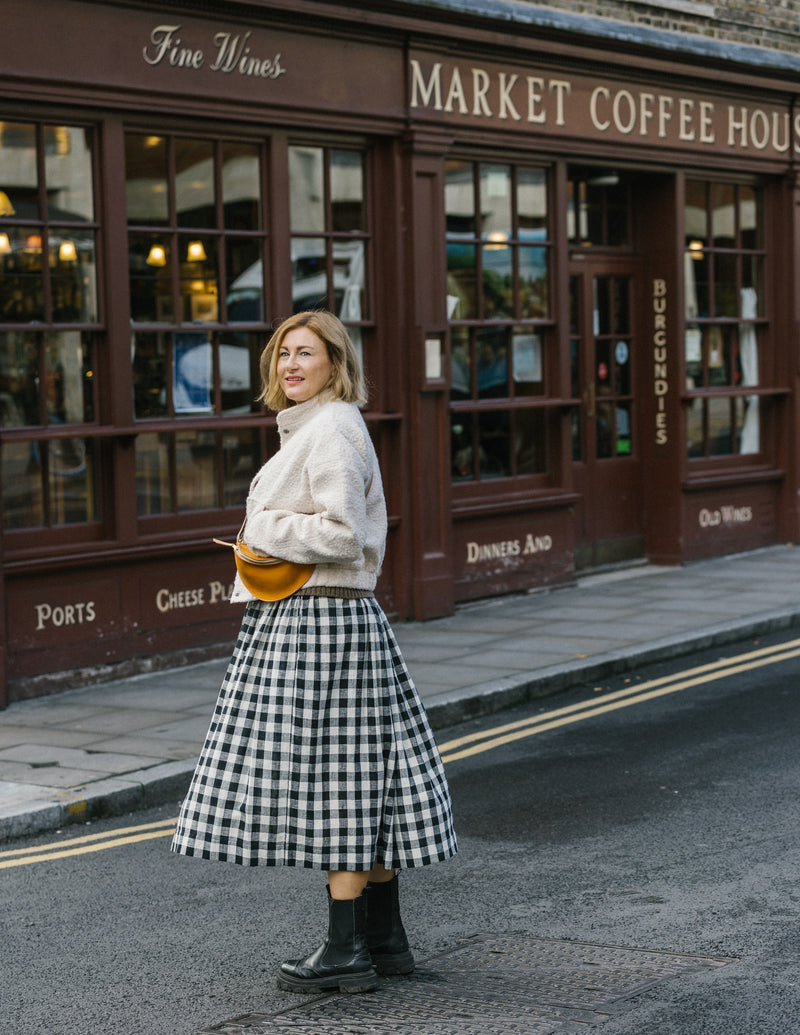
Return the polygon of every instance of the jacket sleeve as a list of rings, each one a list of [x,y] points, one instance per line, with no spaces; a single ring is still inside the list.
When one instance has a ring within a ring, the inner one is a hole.
[[[367,456],[363,456],[364,444],[356,442],[356,435],[344,433],[326,422],[319,430],[298,476],[304,480],[311,502],[308,513],[279,509],[249,508],[245,536],[248,545],[285,560],[306,563],[351,564],[362,557],[366,536],[366,511],[365,488],[369,478]]]

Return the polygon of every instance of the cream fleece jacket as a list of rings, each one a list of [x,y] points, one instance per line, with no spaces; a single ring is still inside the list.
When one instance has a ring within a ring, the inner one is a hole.
[[[387,528],[386,508],[377,457],[358,405],[336,401],[321,401],[317,397],[277,413],[281,449],[266,463],[252,481],[246,504],[245,542],[251,547],[288,561],[317,564],[306,587],[342,587],[370,592],[374,590],[384,554]],[[240,602],[254,599],[236,576],[231,602]]]

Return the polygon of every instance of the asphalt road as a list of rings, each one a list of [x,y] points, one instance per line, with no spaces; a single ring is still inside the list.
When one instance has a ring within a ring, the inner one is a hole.
[[[729,962],[719,969],[671,978],[623,1003],[599,1029],[606,1035],[773,1035],[800,1030],[800,806],[800,657],[773,650],[778,637],[632,674],[439,733],[456,809],[461,853],[450,863],[403,875],[403,912],[415,953],[420,960],[458,944],[477,931],[712,957]],[[9,1035],[185,1035],[239,1014],[293,1008],[302,998],[276,989],[274,973],[281,960],[314,948],[324,932],[324,878],[312,871],[247,869],[174,857],[167,851],[176,804],[15,843],[0,850],[0,1034]],[[734,664],[735,656],[766,652]]]

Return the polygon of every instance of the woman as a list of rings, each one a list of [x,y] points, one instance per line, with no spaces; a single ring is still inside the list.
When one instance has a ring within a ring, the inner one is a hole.
[[[261,357],[262,398],[277,414],[281,449],[253,479],[247,501],[244,540],[249,547],[286,560],[316,565],[307,583],[291,597],[272,604],[252,598],[237,575],[232,601],[247,601],[241,629],[190,789],[181,809],[173,851],[248,865],[292,865],[324,869],[328,875],[328,933],[321,945],[305,958],[281,964],[278,986],[299,991],[368,991],[377,987],[377,974],[410,973],[415,965],[399,912],[397,870],[447,859],[457,851],[447,781],[423,708],[391,630],[373,594],[385,548],[386,510],[377,458],[358,406],[365,401],[358,359],[345,327],[329,312],[304,312],[287,319],[272,336]]]

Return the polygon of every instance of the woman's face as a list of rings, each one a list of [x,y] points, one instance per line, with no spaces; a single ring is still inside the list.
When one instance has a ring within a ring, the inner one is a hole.
[[[318,394],[328,383],[334,371],[325,343],[312,331],[305,327],[297,327],[287,333],[279,347],[276,372],[283,390],[289,400],[295,403],[308,401]]]

